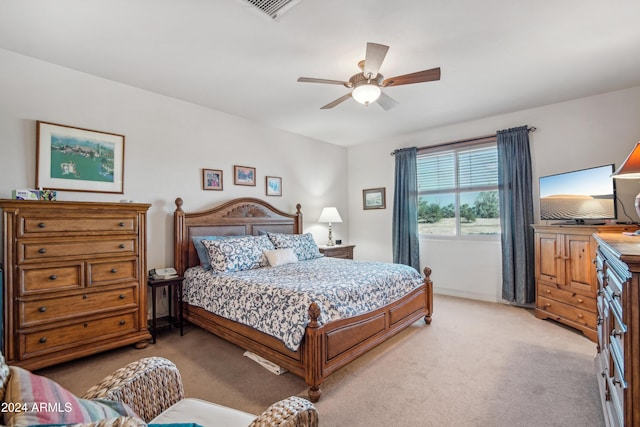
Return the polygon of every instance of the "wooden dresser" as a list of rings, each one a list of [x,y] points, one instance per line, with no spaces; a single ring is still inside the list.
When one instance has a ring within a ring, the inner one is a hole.
[[[597,232],[618,232],[636,230],[636,226],[616,225],[593,226],[589,225],[540,225],[534,225],[535,237],[536,317],[542,319],[548,318],[580,330],[592,341],[597,342],[597,310],[596,303],[597,281],[595,268],[593,262],[595,258],[596,244],[592,235]]]
[[[0,200],[2,214],[4,277],[4,332],[3,353],[8,363],[33,370],[124,345],[146,346],[151,337],[147,328],[146,307],[146,216],[149,204]]]
[[[609,427],[617,426],[634,427],[640,426],[640,236],[625,236],[620,233],[603,233],[595,236],[598,245],[596,263],[599,287],[597,300],[598,314],[598,344],[595,362],[597,379],[606,423]]]

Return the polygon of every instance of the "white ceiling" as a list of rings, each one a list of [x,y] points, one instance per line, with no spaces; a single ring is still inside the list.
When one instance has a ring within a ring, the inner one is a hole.
[[[247,118],[277,128],[347,147],[380,138],[640,85],[640,2],[636,0],[385,0],[302,0],[276,21],[242,0],[1,0],[0,5],[0,48]],[[383,89],[400,104],[388,112],[376,105],[364,107],[351,99],[328,111],[319,108],[349,91],[343,86],[295,82],[299,76],[346,80],[358,71],[357,62],[364,58],[366,41],[391,46],[380,71],[386,78],[441,66],[442,78],[438,81]]]

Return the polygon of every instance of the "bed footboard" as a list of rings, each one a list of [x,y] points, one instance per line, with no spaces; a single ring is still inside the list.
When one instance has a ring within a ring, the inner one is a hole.
[[[313,302],[309,309],[310,322],[307,327],[303,345],[304,368],[309,397],[312,402],[317,402],[321,395],[321,385],[326,377],[422,318],[424,318],[426,324],[430,324],[433,311],[433,285],[430,278],[431,270],[428,266],[424,269],[425,277],[422,285],[409,294],[393,303],[371,312],[354,317],[340,320],[323,325],[319,325],[320,308]]]

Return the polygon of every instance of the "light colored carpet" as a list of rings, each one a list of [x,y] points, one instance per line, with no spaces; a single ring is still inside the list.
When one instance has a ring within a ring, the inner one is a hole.
[[[509,306],[436,295],[433,322],[428,326],[420,321],[328,378],[322,387],[323,395],[317,405],[321,426],[497,426],[541,426],[604,426],[599,399],[593,361],[597,347],[580,333],[553,322],[535,319],[532,311]],[[274,402],[291,395],[306,396],[306,386],[303,380],[289,373],[277,376],[242,355],[243,350],[193,326],[187,326],[183,338],[176,330],[161,332],[156,344],[141,350],[128,347],[37,371],[63,384],[75,393],[81,393],[115,369],[139,358],[154,355],[163,356],[175,362],[182,374],[187,396],[201,398],[257,414]]]

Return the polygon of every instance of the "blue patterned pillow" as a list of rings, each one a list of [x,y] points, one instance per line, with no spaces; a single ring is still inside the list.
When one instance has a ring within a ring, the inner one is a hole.
[[[300,234],[290,234],[268,233],[269,238],[273,244],[277,249],[292,248],[294,251],[299,261],[307,260],[322,257],[323,255],[321,254],[313,237],[310,233]]]
[[[247,234],[247,236],[193,236],[192,240],[200,261],[201,266],[206,270],[210,270],[211,266],[208,251],[202,242],[204,240],[220,240],[232,238],[247,237],[254,237]]]
[[[275,249],[268,236],[252,236],[250,237],[242,237],[219,240],[203,240],[203,244],[208,250],[212,271],[216,272],[235,271],[240,271],[263,267],[269,265],[263,251]]]

